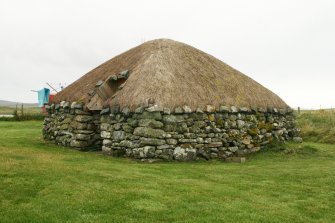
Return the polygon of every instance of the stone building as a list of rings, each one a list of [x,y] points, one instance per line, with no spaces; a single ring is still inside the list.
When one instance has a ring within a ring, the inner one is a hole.
[[[183,43],[165,39],[160,39],[147,42],[115,57],[92,70],[57,94],[55,98],[55,103],[47,107],[49,114],[44,123],[43,134],[44,138],[57,144],[76,148],[82,150],[93,149],[102,150],[105,154],[142,159],[187,160],[219,158],[224,159],[231,156],[238,156],[258,151],[264,146],[276,140],[281,141],[299,139],[292,110],[281,98],[252,79],[210,55]]]

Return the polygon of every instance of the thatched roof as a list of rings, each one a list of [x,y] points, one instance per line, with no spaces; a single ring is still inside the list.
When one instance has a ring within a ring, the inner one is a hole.
[[[269,107],[284,108],[288,107],[286,103],[275,94],[252,79],[214,57],[186,44],[166,39],[159,39],[144,43],[121,54],[95,68],[57,94],[56,101],[81,101],[88,103],[91,97],[89,93],[96,88],[96,83],[100,80],[105,80],[111,75],[117,74],[125,70],[129,70],[130,75],[123,87],[113,96],[104,101],[105,106],[121,105],[120,107],[128,107],[134,109],[147,104],[149,99],[161,108],[173,108],[186,105],[190,106],[192,109],[203,108],[207,105],[213,105],[218,108],[221,105],[228,105],[258,107]]]

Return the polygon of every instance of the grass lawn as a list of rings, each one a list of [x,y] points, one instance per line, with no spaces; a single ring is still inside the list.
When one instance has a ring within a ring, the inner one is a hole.
[[[281,151],[274,152],[267,151],[250,156],[245,164],[227,163],[217,161],[184,163],[160,163],[148,164],[121,158],[106,157],[98,153],[76,151],[46,143],[41,138],[41,121],[27,121],[25,122],[0,122],[0,222],[212,222],[322,222],[335,222],[335,145],[311,143],[290,146],[296,148],[293,153]]]
[[[42,113],[41,108],[37,107],[24,107],[23,112],[26,114],[40,114]],[[0,106],[0,114],[7,114],[12,115],[14,113],[15,107],[12,107]],[[21,111],[21,107],[19,104],[18,108],[18,112],[20,115]]]

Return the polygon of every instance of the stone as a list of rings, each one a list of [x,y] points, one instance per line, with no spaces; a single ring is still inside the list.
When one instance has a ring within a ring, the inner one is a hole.
[[[128,140],[125,140],[121,141],[119,145],[120,147],[135,148],[136,146],[132,141]]]
[[[218,154],[216,153],[211,153],[210,156],[213,160],[214,159],[218,158]]]
[[[148,112],[153,112],[160,111],[160,110],[157,104],[154,105],[146,109]]]
[[[95,132],[92,130],[74,130],[74,133],[81,134],[92,134]]]
[[[77,102],[73,107],[73,109],[83,110],[81,109],[83,109],[83,105],[82,104]],[[71,106],[71,108],[72,108],[72,107]]]
[[[152,138],[140,138],[140,146],[150,145],[157,146],[163,145],[167,142],[166,141],[162,139]]]
[[[91,136],[90,135],[82,134],[76,134],[75,137],[76,140],[80,140],[84,141],[92,139],[91,138]]]
[[[272,133],[265,133],[265,137],[267,138],[271,138],[272,137]]]
[[[127,133],[133,133],[134,128],[131,126],[127,124],[123,124],[125,125],[122,125],[122,129]]]
[[[167,144],[172,145],[177,145],[178,141],[175,139],[166,139]]]
[[[136,114],[140,114],[144,112],[144,108],[141,106],[137,108],[136,107],[135,112]]]
[[[242,112],[247,113],[252,111],[247,107],[241,107],[240,106],[239,111]]]
[[[71,123],[72,119],[70,118],[66,118],[63,120],[63,124],[67,124]]]
[[[66,102],[63,104],[63,108],[70,108],[70,102]]]
[[[77,115],[75,118],[76,121],[81,122],[89,122],[93,120],[93,117],[92,116],[82,115]]]
[[[111,125],[107,123],[101,123],[100,126],[100,130],[105,131],[110,131],[111,129]]]
[[[191,113],[192,111],[190,107],[185,105],[186,106],[183,106],[184,113]]]
[[[159,155],[163,154],[162,153],[162,150],[161,149],[157,149],[156,151],[155,149],[155,155],[159,157]]]
[[[214,138],[215,136],[215,134],[213,133],[209,133],[208,136],[210,138]]]
[[[204,113],[202,109],[201,108],[197,108],[196,111],[196,113],[200,113],[200,114]]]
[[[110,80],[117,81],[117,76],[115,75],[111,75],[109,78]]]
[[[209,148],[216,147],[220,147],[224,144],[221,142],[212,142],[207,145]]]
[[[236,152],[238,149],[238,147],[236,146],[232,147],[229,147],[228,150],[232,152]]]
[[[205,152],[207,151],[204,151],[201,147],[199,150],[198,148],[197,155],[198,157],[203,158],[206,160],[209,160],[210,158],[210,156]]]
[[[166,139],[171,138],[172,138],[172,135],[168,133],[165,135],[165,137]]]
[[[165,131],[164,131],[160,129],[155,129],[148,127],[136,127],[133,134],[136,135],[148,138],[165,138],[166,134]]]
[[[149,119],[162,120],[162,116],[160,112],[158,111],[151,112],[145,111],[140,115],[137,117],[140,119]]]
[[[165,144],[163,145],[157,146],[157,149],[161,151],[169,149],[174,149],[174,146]]]
[[[238,112],[238,108],[234,106],[231,106],[231,112],[233,113],[237,113]]]
[[[111,133],[106,131],[101,131],[101,137],[104,138],[108,139],[111,138]]]
[[[202,144],[204,141],[205,140],[201,137],[197,137],[199,138],[196,138],[197,143]]]
[[[113,139],[117,141],[122,141],[125,137],[125,132],[123,131],[114,131],[113,134]]]
[[[205,123],[204,121],[195,121],[193,125],[193,126],[190,127],[190,132],[196,133],[200,133],[202,128],[204,128],[206,124]]]
[[[155,157],[155,147],[151,146],[147,146],[143,147],[143,149],[144,157],[149,158],[151,158]]]
[[[285,133],[284,132],[283,130],[278,130],[274,132],[277,137],[280,136],[281,136]]]
[[[120,130],[122,128],[122,124],[120,123],[116,123],[115,125],[114,123],[113,129],[116,130]]]
[[[69,124],[62,124],[59,129],[61,130],[65,130],[69,128]]]
[[[164,114],[169,114],[167,115],[171,114],[171,110],[168,108],[164,108],[163,111]]]
[[[184,133],[185,138],[196,138],[196,134],[192,133]]]
[[[166,123],[180,123],[185,121],[184,117],[181,115],[164,115],[163,118],[163,122]]]
[[[165,125],[162,122],[154,120],[155,119],[140,119],[138,123],[139,126],[146,127],[157,128],[161,128]]]
[[[254,148],[254,145],[253,144],[249,144],[248,143],[247,148],[250,149]],[[266,141],[262,142],[262,145],[265,145],[269,143],[269,141]]]
[[[110,117],[114,117],[116,121],[117,122],[121,124],[121,122],[122,124],[125,119],[125,116],[120,114],[115,114],[117,115],[111,114],[112,116]]]
[[[122,113],[126,116],[128,116],[130,113],[130,109],[128,107],[124,107],[122,110]]]
[[[229,118],[229,120],[233,121],[237,120],[237,116],[235,115],[230,115]]]
[[[220,106],[219,111],[223,113],[229,113],[230,111],[229,107],[225,106]]]
[[[78,102],[72,102],[70,108],[73,109],[74,109],[77,103]]]
[[[198,141],[195,139],[180,139],[179,142],[182,143],[195,143]]]
[[[188,128],[186,123],[176,123],[172,124],[172,123],[170,124],[165,124],[164,129],[167,132],[174,132],[181,133],[188,132]]]
[[[103,139],[103,143],[101,143],[105,146],[112,146],[113,142],[112,140],[108,139]]]
[[[129,71],[127,70],[123,70],[125,71],[120,72],[118,76],[116,77],[119,78],[128,78],[129,74]]]
[[[215,106],[211,105],[206,105],[206,107],[205,111],[208,113],[212,113],[216,111]]]
[[[72,147],[83,148],[89,146],[89,142],[87,141],[81,141],[75,140],[71,140],[70,145]]]
[[[112,149],[111,148],[106,146],[102,146],[102,153],[106,155],[111,155],[112,153]]]
[[[297,143],[302,143],[303,141],[304,140],[300,137],[293,137],[293,141]]]
[[[120,111],[120,106],[118,105],[114,105],[110,107],[110,113],[115,114],[119,113]]]
[[[214,153],[218,153],[219,152],[218,148],[211,148],[210,151]]]
[[[71,125],[74,129],[81,130],[87,130],[88,125],[86,124],[88,123],[73,122],[72,121]]]
[[[90,113],[88,112],[86,112],[80,109],[75,109],[75,114],[78,115],[90,115]]]
[[[130,126],[135,127],[138,125],[138,120],[131,118],[129,118],[128,117],[127,122]]]
[[[101,86],[104,82],[103,80],[99,80],[96,84],[95,87],[97,87]]]
[[[237,120],[237,126],[240,130],[241,129],[244,127],[245,123],[245,122],[241,120]]]
[[[250,138],[252,137],[245,137],[242,141],[243,144],[247,145],[251,144],[251,139]]]
[[[267,109],[262,107],[260,107],[256,110],[258,110],[258,112],[262,113],[266,113],[267,111]]]
[[[216,127],[214,127],[213,130],[215,133],[220,133],[221,131],[221,129]]]
[[[215,115],[213,114],[208,114],[208,116],[207,116],[209,121],[214,122],[215,120]]]
[[[185,149],[180,147],[176,147],[173,152],[173,156],[175,160],[184,161],[194,160],[196,157],[196,150],[191,148],[187,148]]]
[[[244,157],[230,157],[226,158],[227,163],[228,162],[241,163],[245,163],[246,162],[246,158]]]
[[[180,107],[176,107],[175,110],[175,114],[182,114],[183,113],[183,109]]]

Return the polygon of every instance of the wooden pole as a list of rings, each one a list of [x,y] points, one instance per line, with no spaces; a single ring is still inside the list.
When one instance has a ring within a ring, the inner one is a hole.
[[[58,91],[48,83],[46,83],[47,85],[55,91],[56,91],[57,94],[58,92]]]

